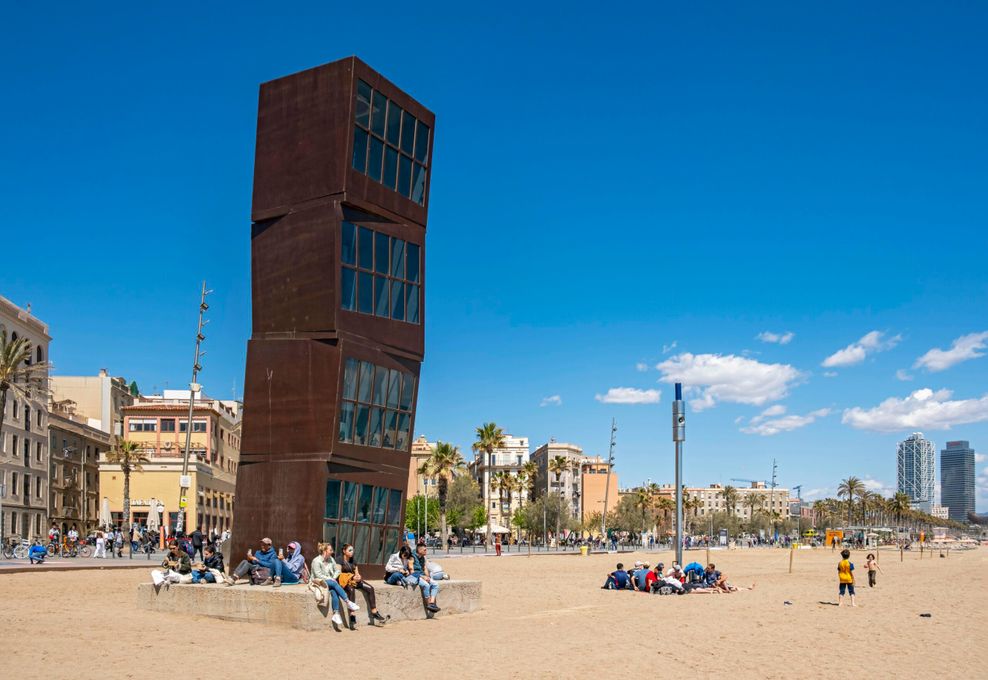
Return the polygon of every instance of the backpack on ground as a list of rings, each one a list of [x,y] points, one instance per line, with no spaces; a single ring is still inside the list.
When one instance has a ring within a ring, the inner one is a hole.
[[[272,572],[269,568],[263,567],[256,567],[251,570],[250,574],[251,584],[254,585],[261,585],[272,578]]]

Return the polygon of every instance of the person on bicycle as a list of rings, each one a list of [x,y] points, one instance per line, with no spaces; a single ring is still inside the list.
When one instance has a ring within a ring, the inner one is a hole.
[[[56,524],[53,523],[48,533],[49,543],[52,544],[58,545],[60,537],[60,532]]]

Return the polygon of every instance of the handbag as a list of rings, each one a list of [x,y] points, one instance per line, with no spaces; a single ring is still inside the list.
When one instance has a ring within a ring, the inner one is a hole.
[[[346,588],[350,585],[353,579],[354,574],[349,572],[344,572],[339,575],[338,579],[337,579],[341,587]]]
[[[256,567],[250,572],[251,584],[254,585],[260,585],[272,578],[272,573],[270,569],[265,567]]]

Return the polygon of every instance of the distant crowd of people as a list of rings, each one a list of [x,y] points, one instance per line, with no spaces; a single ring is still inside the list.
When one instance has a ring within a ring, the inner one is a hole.
[[[354,559],[354,547],[348,543],[343,546],[339,563],[334,556],[334,546],[329,542],[318,543],[316,556],[308,564],[303,554],[301,541],[294,541],[276,549],[269,537],[262,538],[256,550],[248,549],[244,558],[227,575],[222,554],[212,543],[196,549],[196,529],[189,545],[173,539],[168,542],[166,555],[160,566],[151,572],[154,585],[220,583],[230,587],[245,584],[278,587],[297,584],[305,585],[319,606],[328,607],[332,612],[332,622],[339,628],[347,625],[353,631],[356,627],[355,613],[361,609],[354,601],[357,589],[363,593],[371,625],[383,625],[391,618],[378,610],[375,587],[363,577]],[[441,610],[436,601],[440,589],[439,581],[450,579],[438,563],[428,558],[428,549],[424,543],[417,544],[413,550],[406,542],[387,562],[385,583],[394,586],[419,588],[430,617]]]

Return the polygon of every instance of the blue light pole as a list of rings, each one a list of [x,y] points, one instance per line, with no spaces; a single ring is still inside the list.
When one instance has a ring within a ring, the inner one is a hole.
[[[675,383],[675,399],[672,405],[672,433],[675,446],[675,479],[676,501],[676,560],[681,566],[683,563],[683,533],[682,529],[683,523],[682,457],[682,445],[685,440],[685,405],[682,399],[682,383]]]

